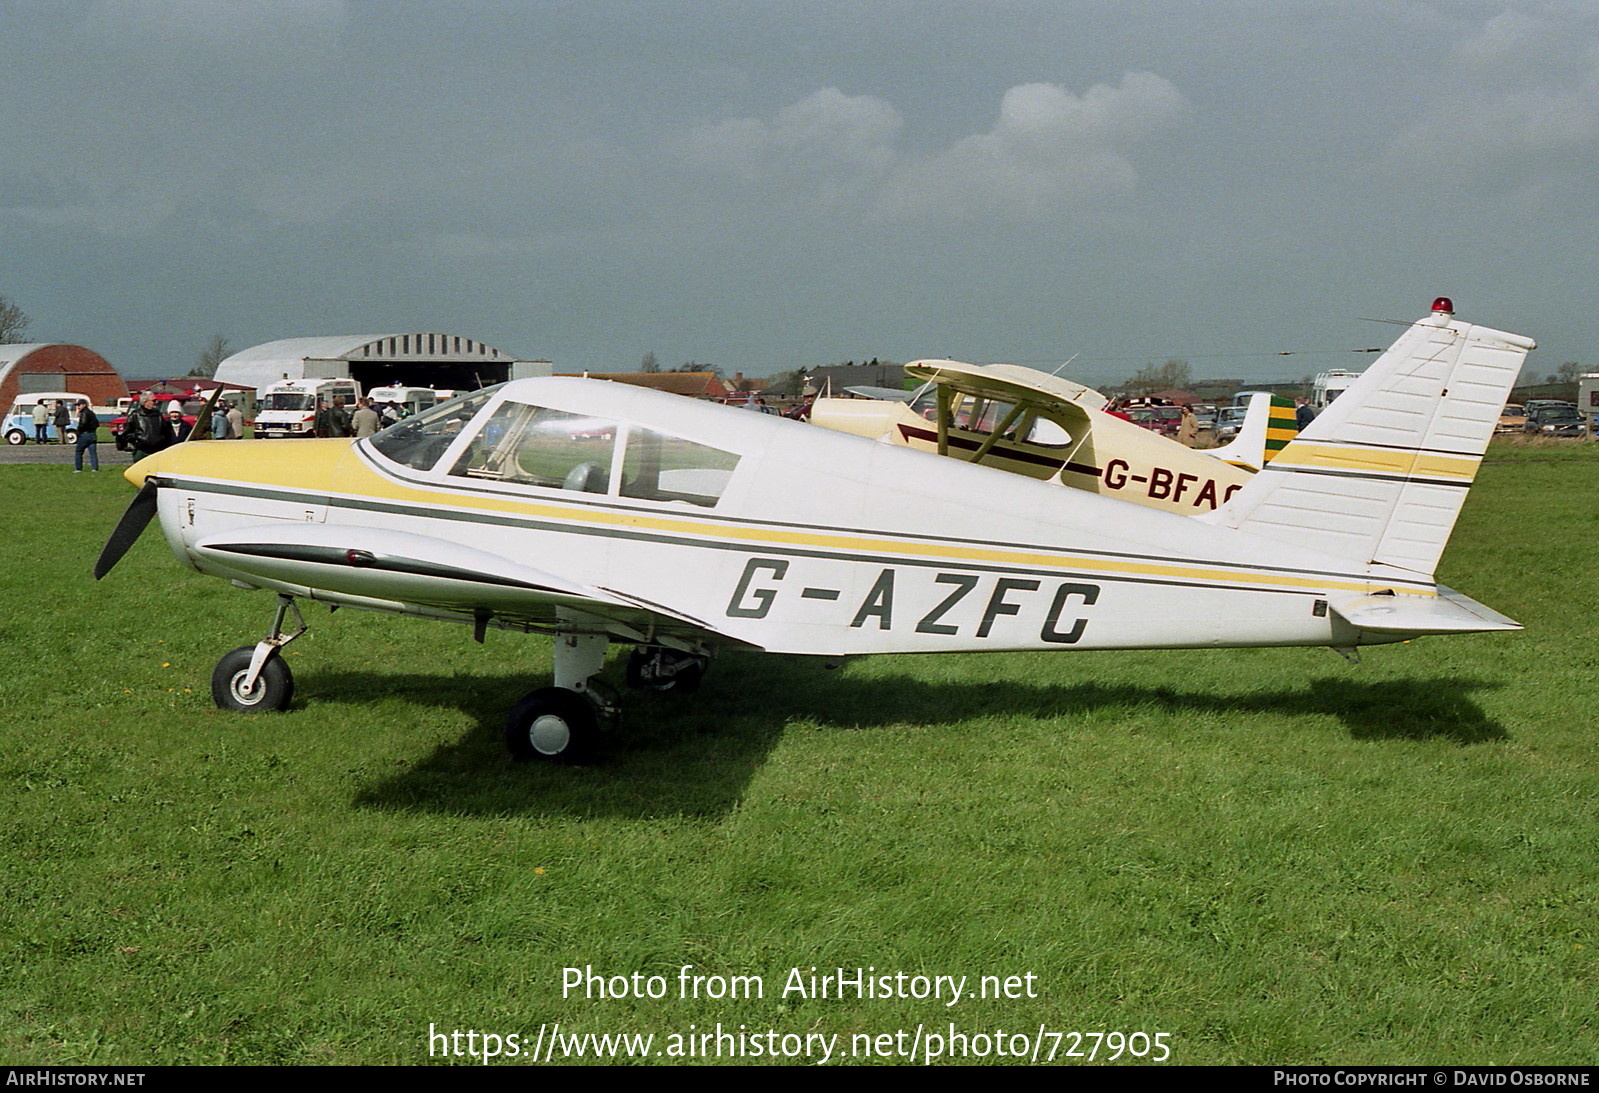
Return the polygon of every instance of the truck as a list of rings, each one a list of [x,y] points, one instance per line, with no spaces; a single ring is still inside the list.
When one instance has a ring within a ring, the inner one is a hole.
[[[329,406],[335,397],[343,398],[345,407],[352,413],[361,392],[360,385],[350,378],[317,379],[284,380],[264,386],[258,392],[258,408],[254,428],[256,437],[273,438],[310,437],[315,435],[315,417],[319,399]]]

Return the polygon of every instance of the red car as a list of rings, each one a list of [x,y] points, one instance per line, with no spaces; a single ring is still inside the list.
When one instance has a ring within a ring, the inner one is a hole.
[[[1170,406],[1149,406],[1129,408],[1125,411],[1132,422],[1144,428],[1164,436],[1173,437],[1177,434],[1181,421],[1181,408],[1171,404]]]

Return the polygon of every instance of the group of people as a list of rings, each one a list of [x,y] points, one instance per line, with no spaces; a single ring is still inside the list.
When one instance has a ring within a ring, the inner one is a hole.
[[[36,442],[45,444],[48,440],[48,431],[51,425],[55,425],[58,443],[65,443],[65,434],[71,423],[71,415],[64,401],[56,399],[53,408],[41,400],[33,407],[33,420]]]
[[[319,396],[314,421],[314,435],[318,437],[348,437],[361,438],[370,436],[403,416],[393,402],[387,403],[381,411],[371,398],[362,397],[357,399],[356,408],[353,413],[347,410],[343,396],[334,396],[330,403],[325,403]]]
[[[181,401],[174,399],[168,402],[165,414],[158,406],[154,392],[147,391],[142,393],[136,406],[129,413],[118,440],[118,447],[131,452],[134,461],[189,439],[194,429],[185,418]],[[242,439],[244,435],[244,416],[233,401],[219,401],[213,409],[209,424],[211,439]],[[97,455],[93,450],[93,430],[88,432],[93,469],[98,469]],[[84,445],[85,432],[80,426],[78,443],[80,454]],[[79,403],[86,410],[87,403]]]

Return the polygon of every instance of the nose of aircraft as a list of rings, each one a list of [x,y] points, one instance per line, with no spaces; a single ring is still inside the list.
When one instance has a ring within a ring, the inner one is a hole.
[[[220,480],[265,486],[282,485],[327,489],[342,455],[348,453],[352,442],[346,439],[231,442],[225,441],[184,442],[135,461],[124,473],[125,478],[140,489],[106,543],[94,571],[96,579],[103,578],[132,545],[158,511],[157,492],[177,478]]]

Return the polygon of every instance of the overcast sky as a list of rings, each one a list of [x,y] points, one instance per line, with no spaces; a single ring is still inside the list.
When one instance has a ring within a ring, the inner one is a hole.
[[[1416,319],[1439,293],[1455,297],[1461,318],[1537,337],[1536,368],[1599,360],[1590,310],[1599,277],[1599,4],[1258,0],[1066,2],[640,2],[291,0],[7,0],[0,7],[0,292],[30,314],[29,339],[86,344],[133,377],[185,371],[214,334],[236,349],[288,336],[433,331],[463,334],[564,369],[633,370],[649,350],[668,368],[692,359],[751,374],[875,357],[1024,362],[1099,383],[1173,356],[1188,357],[1197,375],[1268,379],[1369,363],[1350,349],[1387,344],[1397,331],[1362,318]]]

